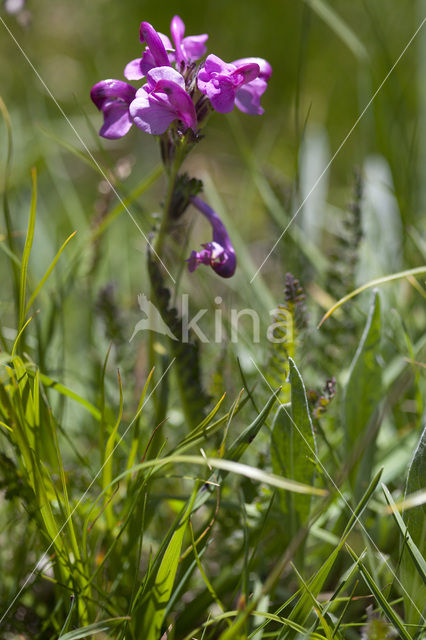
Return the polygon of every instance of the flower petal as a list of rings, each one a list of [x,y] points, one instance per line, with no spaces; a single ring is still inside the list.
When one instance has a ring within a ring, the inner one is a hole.
[[[234,249],[226,229],[219,217],[205,202],[196,196],[191,196],[190,200],[197,208],[209,221],[213,230],[213,238],[212,242],[203,244],[203,250],[199,252],[193,251],[188,261],[187,259],[189,271],[193,271],[201,264],[205,264],[210,265],[215,272],[222,277],[230,277],[235,273],[236,267],[236,257]]]
[[[228,113],[233,110],[235,101],[236,89],[231,81],[228,77],[224,76],[206,84],[206,93],[214,109],[220,113]]]
[[[125,102],[118,100],[111,100],[103,105],[104,123],[98,133],[103,137],[109,139],[115,139],[123,137],[128,132],[132,125],[132,121],[129,115],[129,110],[128,106]]]
[[[210,54],[205,61],[204,69],[209,75],[215,73],[219,74],[220,73],[232,73],[235,69],[234,65],[230,65],[226,63],[217,56],[213,54]]]
[[[147,75],[148,82],[149,88],[154,88],[160,81],[164,80],[175,83],[183,89],[185,89],[185,81],[182,75],[176,70],[169,66],[154,67]]]
[[[260,71],[259,65],[255,63],[249,63],[238,68],[232,73],[232,77],[235,78],[239,85],[244,84],[256,79],[259,75]]]
[[[129,110],[134,123],[137,127],[150,134],[155,135],[159,135],[165,132],[169,126],[176,118],[176,114],[171,111],[169,106],[158,101],[148,93],[144,95],[140,94],[131,104]]]
[[[92,87],[90,95],[92,100],[99,110],[101,110],[106,101],[113,98],[120,99],[129,104],[133,99],[136,93],[136,89],[124,81],[113,79],[107,79],[96,84]]]
[[[170,29],[175,46],[179,43],[180,44],[184,36],[185,30],[185,25],[182,19],[176,14],[172,19]]]
[[[259,77],[268,80],[272,73],[272,68],[270,64],[265,59],[257,57],[249,57],[247,58],[239,59],[231,63],[237,67],[239,67],[251,63],[255,63],[259,65],[260,70]]]
[[[253,81],[240,87],[237,91],[236,96],[235,103],[238,109],[245,113],[253,115],[263,115],[264,110],[260,105],[260,99],[267,87],[266,81],[260,78],[258,78]]]
[[[129,62],[126,66],[124,70],[124,76],[129,80],[137,80],[142,79],[145,75],[141,68],[142,62],[142,58],[138,58]]]
[[[167,52],[174,51],[174,48],[169,38],[164,34],[160,32],[157,32],[157,34],[160,38]]]
[[[192,99],[186,91],[180,86],[177,83],[167,79],[161,79],[157,84],[155,90],[155,94],[164,104],[168,104],[175,114],[175,119],[181,120],[188,128],[192,128],[195,133],[197,126],[197,121],[195,109]]]
[[[143,44],[145,41],[155,62],[156,66],[169,66],[170,64],[166,49],[160,36],[150,23],[146,22],[142,22],[140,26],[140,40]]]
[[[207,49],[205,45],[208,38],[208,34],[204,34],[196,36],[188,36],[182,40],[182,47],[185,58],[187,62],[191,62],[195,61],[199,59],[205,54]]]

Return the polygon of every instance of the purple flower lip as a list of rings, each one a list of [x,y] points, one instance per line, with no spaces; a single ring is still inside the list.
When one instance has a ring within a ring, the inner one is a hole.
[[[136,89],[125,82],[113,79],[106,79],[94,85],[91,90],[91,99],[99,110],[103,112],[104,119],[104,123],[99,132],[101,136],[110,139],[116,139],[122,137],[128,132],[132,125],[132,121],[129,112],[129,106],[136,94]]]
[[[211,225],[213,230],[213,241],[201,245],[203,248],[200,252],[192,251],[190,258],[187,259],[189,272],[192,272],[201,264],[209,265],[220,276],[226,278],[232,277],[235,273],[237,261],[234,249],[226,229],[219,217],[205,202],[196,196],[191,196],[190,200],[199,211],[207,218]]]
[[[148,72],[146,84],[136,92],[136,96],[130,105],[130,114],[136,126],[148,133],[155,135],[159,135],[165,132],[171,123],[176,120],[181,121],[187,129],[190,128],[195,132],[197,128],[197,119],[194,105],[191,98],[185,89],[184,77],[170,66],[155,68]]]

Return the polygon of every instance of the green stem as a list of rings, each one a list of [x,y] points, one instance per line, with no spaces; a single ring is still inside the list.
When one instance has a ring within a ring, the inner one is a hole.
[[[184,158],[185,140],[183,139],[177,146],[175,156],[171,167],[168,173],[168,185],[163,210],[163,214],[155,246],[156,257],[160,259],[162,255],[169,225],[174,192],[178,173]]]
[[[173,200],[178,174],[184,158],[186,144],[185,137],[176,143],[175,153],[172,164],[168,167],[165,162],[165,167],[168,181],[166,195],[163,208],[163,214],[154,247],[153,257],[161,263],[163,259],[164,249],[171,220]],[[155,367],[156,371],[153,378],[154,386],[162,373],[161,362],[159,354],[155,352],[155,340],[157,339],[151,331],[149,337],[149,360],[151,369]],[[154,404],[156,408],[156,421],[158,425],[162,422],[165,416],[166,408],[161,386],[154,394]],[[161,445],[162,439],[162,427],[159,426],[152,440],[148,454],[148,457],[155,457]],[[157,306],[157,301],[154,287],[151,282],[151,299]],[[163,384],[167,384],[166,380]]]

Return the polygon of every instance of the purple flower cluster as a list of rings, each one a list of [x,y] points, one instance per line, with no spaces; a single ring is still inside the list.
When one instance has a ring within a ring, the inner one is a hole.
[[[141,57],[131,61],[125,66],[124,75],[130,81],[146,80],[143,86],[138,89],[124,81],[111,79],[102,81],[94,85],[91,91],[91,98],[105,118],[99,134],[105,138],[114,139],[124,136],[134,124],[148,134],[162,135],[173,122],[177,121],[182,131],[192,130],[195,134],[206,112],[205,101],[219,113],[229,113],[235,106],[246,114],[263,114],[260,100],[272,71],[268,62],[260,58],[247,58],[228,63],[211,54],[197,67],[196,62],[205,55],[208,35],[185,36],[185,25],[179,16],[174,16],[170,26],[172,42],[166,35],[159,33],[147,21],[140,24],[140,41],[145,47]]]

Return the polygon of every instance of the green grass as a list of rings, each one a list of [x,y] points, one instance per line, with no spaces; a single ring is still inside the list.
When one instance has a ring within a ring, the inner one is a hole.
[[[155,140],[137,131],[119,141],[104,143],[96,133],[101,119],[88,98],[91,85],[103,77],[119,77],[126,61],[140,54],[137,33],[140,20],[148,19],[164,32],[177,7],[167,4],[149,9],[99,0],[89,3],[27,3],[34,20],[27,30],[12,16],[1,14],[79,134],[78,140],[3,27],[0,51],[14,73],[2,87],[0,135],[1,191],[0,250],[0,637],[49,640],[86,638],[264,640],[425,638],[425,622],[425,319],[424,164],[426,107],[423,76],[426,30],[420,31],[310,196],[309,191],[426,15],[424,0],[405,6],[395,0],[358,3],[317,0],[260,5],[254,1],[198,6],[187,0],[178,8],[191,33],[209,32],[213,50],[228,60],[251,54],[269,58],[274,70],[262,118],[214,115],[182,168],[203,182],[203,197],[219,213],[229,232],[239,260],[236,276],[224,281],[205,266],[189,275],[183,260],[211,234],[203,219],[190,210],[173,222],[176,189],[198,189],[198,183],[175,182],[175,174],[163,170]],[[128,342],[140,317],[137,295],[143,292],[153,301],[173,334],[180,332],[181,294],[188,294],[190,316],[207,308],[199,326],[210,337],[220,316],[224,340],[185,344],[145,330]],[[254,342],[250,318],[241,319],[237,340],[232,340],[232,310],[250,308],[259,316],[260,340]],[[147,249],[146,237],[155,245],[175,283]],[[282,342],[274,344],[266,336],[272,321]]]

